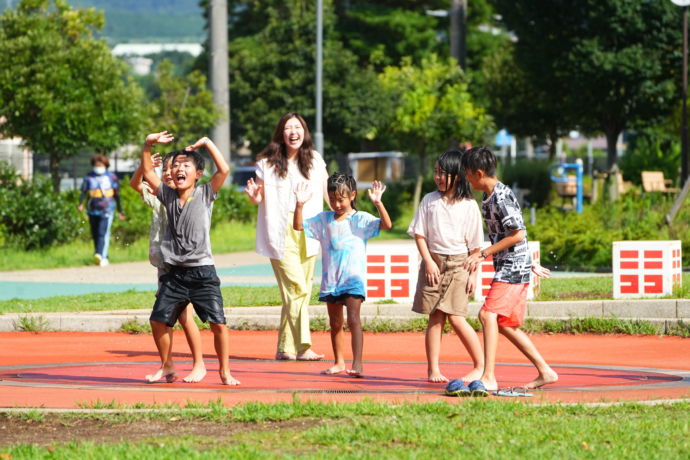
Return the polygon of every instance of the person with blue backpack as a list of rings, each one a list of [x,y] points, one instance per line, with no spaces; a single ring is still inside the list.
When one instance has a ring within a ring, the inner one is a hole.
[[[118,179],[115,173],[108,171],[110,164],[108,158],[102,154],[95,154],[91,160],[92,170],[84,177],[81,188],[81,194],[78,206],[80,212],[84,212],[84,200],[88,198],[86,209],[94,245],[94,252],[93,261],[96,265],[105,266],[109,265],[108,254],[110,231],[116,209],[120,220],[124,220],[125,216],[121,206]]]

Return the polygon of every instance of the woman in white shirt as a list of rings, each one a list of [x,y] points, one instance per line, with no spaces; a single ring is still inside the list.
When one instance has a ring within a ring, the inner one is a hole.
[[[256,172],[257,180],[249,179],[245,190],[251,201],[259,206],[256,236],[256,251],[270,259],[281,293],[283,303],[276,356],[277,360],[320,360],[324,356],[311,350],[308,308],[313,285],[313,275],[316,258],[319,252],[319,242],[305,237],[304,233],[296,231],[292,228],[293,215],[296,203],[293,191],[298,183],[306,182],[311,190],[311,198],[304,204],[303,213],[305,219],[314,216],[323,210],[323,203],[328,175],[325,163],[320,154],[312,149],[312,140],[305,120],[297,113],[289,112],[281,118],[267,147],[259,154]]]

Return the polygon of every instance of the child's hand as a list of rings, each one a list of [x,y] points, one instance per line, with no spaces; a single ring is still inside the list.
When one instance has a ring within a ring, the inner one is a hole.
[[[368,189],[368,193],[371,200],[373,204],[377,204],[381,202],[381,198],[386,189],[386,185],[377,180],[372,183],[372,188]]]
[[[307,182],[301,182],[296,185],[294,191],[294,195],[295,193],[297,204],[303,204],[310,199],[312,195],[312,191],[311,191]]]
[[[173,135],[165,131],[157,133],[152,133],[147,136],[145,141],[147,145],[151,146],[157,143],[166,144],[172,142],[174,139]]]
[[[151,156],[154,169],[155,168],[160,167],[162,164],[162,158],[160,154],[161,153],[153,153]]]
[[[468,297],[472,297],[474,293],[475,289],[476,279],[476,274],[474,273],[470,273],[466,287],[466,293]]]
[[[142,182],[141,185],[141,191],[142,195],[145,191],[149,194],[153,194],[153,191],[150,185],[146,182]]]
[[[533,274],[538,277],[543,278],[550,278],[551,274],[550,270],[544,267],[543,267],[538,263],[537,262],[533,262],[531,269]]]
[[[255,182],[253,178],[250,178],[247,182],[245,189],[245,193],[254,201],[260,200],[262,191],[262,185]]]
[[[467,271],[473,272],[484,260],[480,252],[476,252],[472,254],[465,260],[464,267]]]
[[[197,141],[193,144],[188,146],[183,150],[187,151],[191,151],[195,150],[200,147],[206,145],[209,139],[207,137],[203,137]]]
[[[428,260],[430,261],[425,261],[425,276],[428,286],[434,286],[438,284],[440,280],[440,271],[437,265],[433,260]]]

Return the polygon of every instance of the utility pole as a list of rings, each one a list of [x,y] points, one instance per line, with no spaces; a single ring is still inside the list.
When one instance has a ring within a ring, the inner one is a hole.
[[[456,59],[463,70],[466,70],[466,28],[467,6],[467,0],[451,0],[450,13],[450,34],[451,56]]]
[[[214,103],[221,111],[221,120],[213,127],[211,136],[214,142],[223,154],[227,162],[231,165],[230,138],[230,106],[229,89],[228,40],[227,0],[210,0],[209,5],[210,62],[210,80]],[[226,184],[231,184],[231,176],[227,176]]]
[[[315,125],[315,133],[314,140],[316,149],[322,157],[325,157],[322,118],[322,66],[323,44],[323,0],[317,0],[316,33],[316,69],[315,100],[316,104]]]

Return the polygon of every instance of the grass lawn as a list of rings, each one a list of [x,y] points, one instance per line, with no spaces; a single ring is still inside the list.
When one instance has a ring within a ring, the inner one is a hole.
[[[51,248],[45,250],[29,251],[10,248],[0,248],[0,266],[2,270],[21,270],[72,267],[92,264],[93,246],[92,241],[79,239],[69,244]],[[224,222],[214,226],[211,231],[211,237],[214,254],[219,254],[243,251],[253,251],[255,247],[255,241],[256,223]],[[148,233],[134,243],[124,244],[114,238],[110,240],[109,259],[113,262],[120,262],[143,261],[148,260],[148,251],[149,243]],[[404,229],[396,229],[379,234],[378,240],[385,240],[405,238],[409,238]]]
[[[120,459],[225,458],[259,459],[280,458],[414,459],[419,458],[561,458],[624,459],[633,458],[686,458],[690,447],[690,403],[643,405],[632,403],[607,407],[567,406],[555,404],[535,406],[508,400],[450,400],[433,403],[408,403],[397,405],[367,401],[356,403],[299,402],[271,404],[253,403],[227,408],[218,403],[202,408],[173,409],[163,412],[135,412],[103,414],[44,414],[37,410],[23,415],[0,414],[2,426],[30,429],[35,435],[32,440],[18,444],[0,440],[0,458],[29,459],[116,458]]]

